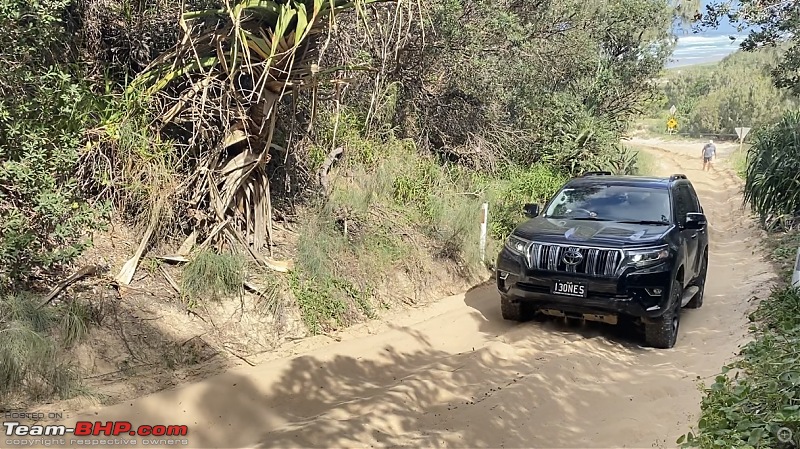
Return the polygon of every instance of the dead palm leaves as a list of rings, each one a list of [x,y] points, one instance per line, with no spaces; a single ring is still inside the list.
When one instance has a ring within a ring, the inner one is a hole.
[[[160,56],[129,85],[128,91],[138,90],[158,97],[162,110],[159,117],[159,129],[173,128],[183,130],[185,158],[191,166],[187,177],[176,197],[186,199],[192,220],[192,239],[202,238],[201,247],[227,244],[244,246],[257,261],[274,270],[289,271],[292,262],[271,260],[272,234],[272,210],[267,165],[276,146],[274,141],[279,102],[283,96],[313,87],[320,82],[317,44],[337,13],[347,10],[361,11],[365,5],[386,0],[281,0],[226,0],[223,9],[185,12],[179,21],[184,36],[172,50]],[[260,254],[266,247],[271,257]]]

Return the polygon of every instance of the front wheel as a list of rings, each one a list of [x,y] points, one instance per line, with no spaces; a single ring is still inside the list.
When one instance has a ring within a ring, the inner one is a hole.
[[[501,312],[503,319],[511,321],[516,321],[520,322],[526,320],[523,311],[523,306],[520,301],[514,302],[509,298],[501,295]]]
[[[681,301],[683,290],[681,283],[676,280],[672,284],[671,294],[673,302],[671,309],[667,311],[655,321],[645,323],[645,340],[648,346],[661,349],[669,349],[675,346],[679,332],[680,320]]]
[[[687,303],[686,308],[693,309],[697,309],[702,307],[704,298],[704,292],[707,275],[708,265],[708,254],[707,249],[704,253],[701,269],[695,284],[699,289],[692,299]]]

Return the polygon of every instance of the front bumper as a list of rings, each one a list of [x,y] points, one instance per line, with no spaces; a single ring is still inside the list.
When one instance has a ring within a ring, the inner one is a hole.
[[[673,276],[670,263],[666,262],[655,266],[637,270],[630,268],[615,277],[597,277],[572,273],[530,269],[522,259],[504,249],[497,258],[496,281],[499,293],[513,301],[528,303],[541,310],[549,309],[576,314],[603,314],[625,315],[646,318],[656,318],[670,308],[670,292]],[[564,281],[580,282],[586,286],[587,297],[579,297],[559,295],[551,293],[551,287],[555,281]]]

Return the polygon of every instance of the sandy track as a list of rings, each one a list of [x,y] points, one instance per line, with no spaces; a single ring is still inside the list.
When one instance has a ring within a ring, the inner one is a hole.
[[[461,295],[446,298],[429,307],[398,313],[389,320],[352,331],[339,342],[304,354],[238,370],[202,382],[70,418],[107,421],[122,419],[138,424],[189,424],[189,447],[363,447],[382,446],[443,447],[675,447],[674,440],[696,422],[700,396],[696,380],[712,378],[744,341],[752,298],[766,296],[774,274],[759,256],[756,246],[759,234],[740,210],[739,180],[723,166],[726,146],[720,146],[722,163],[713,174],[700,172],[700,145],[638,140],[637,145],[651,145],[659,163],[659,174],[684,173],[694,182],[710,220],[711,253],[705,304],[700,310],[685,310],[678,345],[670,351],[641,348],[635,336],[624,335],[616,328],[604,326],[569,327],[554,321],[516,324],[501,320],[497,293],[492,285],[479,287]]]

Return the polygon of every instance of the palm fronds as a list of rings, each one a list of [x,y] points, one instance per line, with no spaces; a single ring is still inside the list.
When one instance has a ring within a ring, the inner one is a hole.
[[[328,74],[341,68],[320,69],[319,62],[326,43],[325,32],[333,26],[335,16],[346,10],[362,14],[367,5],[388,0],[225,0],[222,9],[183,12],[180,22],[184,37],[176,46],[153,61],[127,88],[129,92],[140,91],[156,98],[161,107],[157,122],[160,130],[180,135],[184,147],[181,159],[193,166],[176,196],[187,199],[188,214],[194,221],[192,227],[202,235],[200,248],[227,243],[244,246],[257,261],[275,270],[288,271],[292,262],[277,262],[259,253],[265,248],[272,249],[272,209],[267,165],[275,153],[286,155],[290,144],[276,142],[276,124],[282,99],[285,95],[294,96],[305,90],[315,91]]]
[[[787,113],[777,124],[763,128],[755,133],[755,142],[748,152],[747,159],[746,180],[744,190],[744,201],[752,206],[754,212],[764,218],[771,214],[796,216],[800,214],[800,110]]]

